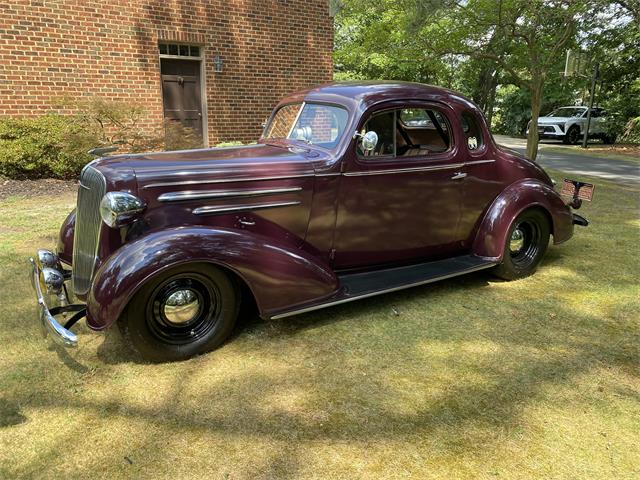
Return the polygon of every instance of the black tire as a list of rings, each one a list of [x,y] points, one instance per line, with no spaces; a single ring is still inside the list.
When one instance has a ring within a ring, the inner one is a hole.
[[[534,273],[546,251],[549,242],[550,232],[550,227],[548,219],[545,213],[538,209],[529,209],[520,214],[513,222],[510,227],[505,244],[502,263],[493,269],[493,273],[500,278],[507,280],[514,280],[526,277]]]
[[[566,133],[564,138],[563,139],[563,143],[567,144],[571,144],[574,145],[578,143],[580,139],[580,130],[578,126],[574,125],[569,128],[569,129]]]
[[[210,351],[221,345],[231,333],[238,315],[239,297],[237,286],[224,272],[215,266],[199,263],[192,263],[173,268],[154,277],[135,294],[118,322],[119,328],[126,343],[147,361],[156,362],[179,361]]]

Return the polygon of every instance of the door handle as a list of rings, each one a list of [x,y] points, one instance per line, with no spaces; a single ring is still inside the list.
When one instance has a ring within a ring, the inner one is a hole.
[[[453,180],[462,179],[466,177],[467,175],[467,173],[461,172],[457,172],[450,178]]]

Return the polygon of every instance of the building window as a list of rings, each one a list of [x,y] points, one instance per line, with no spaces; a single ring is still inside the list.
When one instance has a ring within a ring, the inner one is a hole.
[[[200,58],[200,46],[181,44],[162,42],[164,43],[159,43],[159,51],[160,55],[164,55],[195,58]]]

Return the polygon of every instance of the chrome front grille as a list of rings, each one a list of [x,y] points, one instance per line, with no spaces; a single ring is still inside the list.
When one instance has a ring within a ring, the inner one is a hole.
[[[88,166],[83,169],[80,178],[80,184],[78,189],[76,219],[73,249],[73,285],[76,295],[84,295],[89,291],[93,277],[97,256],[97,252],[102,222],[99,210],[101,200],[106,192],[106,182],[104,176],[93,167]]]

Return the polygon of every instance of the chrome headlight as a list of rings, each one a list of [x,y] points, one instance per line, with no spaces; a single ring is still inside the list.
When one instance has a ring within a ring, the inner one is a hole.
[[[142,200],[137,197],[126,192],[118,191],[106,193],[102,199],[100,205],[100,214],[104,223],[113,228],[119,228],[133,221],[138,214],[144,210],[146,206]]]
[[[58,268],[59,264],[59,259],[57,255],[51,251],[43,249],[39,249],[37,252],[38,263],[39,263],[41,268],[47,267],[48,268]]]

